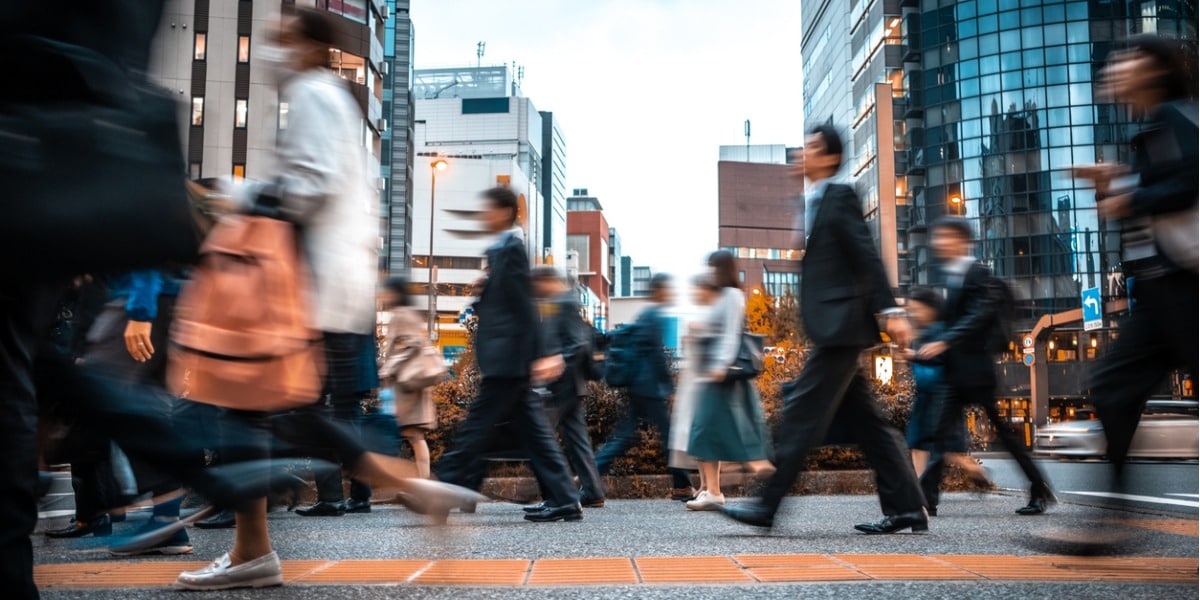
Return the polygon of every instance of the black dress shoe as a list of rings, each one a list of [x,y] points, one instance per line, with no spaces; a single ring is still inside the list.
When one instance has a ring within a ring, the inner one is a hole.
[[[773,525],[774,514],[764,506],[757,502],[745,504],[734,504],[717,507],[720,513],[734,520],[744,524],[770,529]]]
[[[236,524],[235,512],[231,510],[224,510],[219,512],[211,517],[196,522],[194,526],[201,529],[225,529],[234,528]]]
[[[294,511],[301,516],[310,517],[318,517],[343,516],[346,512],[345,506],[340,502],[333,502],[320,501],[307,508],[298,509]]]
[[[927,511],[928,516],[933,517],[938,516],[937,507],[927,507],[926,511]]]
[[[536,522],[579,521],[583,519],[583,513],[581,504],[576,503],[569,505],[557,507],[548,505],[542,510],[538,512],[526,514],[524,518],[529,521]]]
[[[528,514],[533,514],[541,512],[545,510],[549,506],[544,502],[540,502],[533,505],[523,507],[523,511]]]
[[[369,500],[349,500],[344,503],[344,509],[345,513],[361,514],[370,513],[371,511],[371,504]]]
[[[1044,514],[1050,505],[1057,503],[1057,499],[1047,484],[1036,484],[1031,488],[1030,495],[1030,499],[1027,505],[1016,510],[1016,514],[1024,516],[1031,516]]]
[[[878,522],[855,525],[856,530],[868,534],[890,534],[909,529],[914,533],[923,533],[928,531],[928,517],[926,512],[923,508],[920,512],[903,513],[898,515],[886,516]]]
[[[102,537],[112,535],[112,524],[108,514],[91,521],[85,521],[76,519],[72,519],[71,523],[66,527],[59,529],[44,531],[47,537],[59,539],[66,538],[78,538],[93,535],[97,537]]]

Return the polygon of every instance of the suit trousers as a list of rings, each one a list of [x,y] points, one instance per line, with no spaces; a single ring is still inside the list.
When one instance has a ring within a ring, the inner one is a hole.
[[[625,413],[615,426],[611,437],[600,450],[596,458],[598,471],[603,475],[607,475],[614,461],[622,456],[641,441],[637,428],[640,423],[646,423],[658,430],[664,456],[670,456],[669,442],[670,438],[670,420],[665,399],[632,396]],[[674,467],[667,467],[668,474],[672,477],[673,487],[677,489],[689,488],[692,484],[689,471]]]
[[[551,410],[551,424],[559,432],[568,463],[579,479],[580,492],[582,499],[595,500],[606,498],[606,487],[597,469],[596,460],[586,422],[586,408],[583,397],[576,394],[573,381],[567,381],[564,390],[557,390]]]
[[[765,485],[761,502],[773,514],[792,488],[806,464],[806,455],[823,441],[835,417],[842,414],[873,471],[883,513],[888,516],[920,511],[925,503],[917,478],[899,431],[888,422],[859,367],[860,347],[817,347],[810,353],[798,378],[783,401],[783,415],[777,434],[776,472]]]
[[[994,397],[994,386],[976,386],[966,387],[947,384],[943,388],[945,396],[942,403],[943,408],[935,448],[940,452],[948,449],[942,445],[945,440],[952,439],[961,428],[961,416],[964,409],[972,404],[983,409],[996,434],[1007,452],[1014,458],[1032,486],[1041,488],[1046,482],[1045,477],[1032,459],[1031,453],[1017,434],[1011,430],[1008,424],[999,414]]]
[[[1193,374],[1197,374],[1198,350],[1194,334],[1200,326],[1198,322],[1197,275],[1181,272],[1150,279],[1137,278],[1133,284],[1134,306],[1120,325],[1120,335],[1101,360],[1092,375],[1091,396],[1107,438],[1107,455],[1119,474],[1123,470],[1132,440],[1146,402],[1152,392],[1168,375],[1172,369],[1181,368]]]
[[[564,506],[578,503],[579,497],[572,484],[572,478],[564,455],[555,438],[543,403],[531,393],[529,380],[525,378],[507,378],[485,377],[481,383],[478,397],[472,403],[455,439],[454,450],[443,456],[436,468],[437,476],[443,481],[476,490],[482,487],[487,465],[484,456],[496,425],[508,421],[514,424],[523,448],[548,503],[554,506]]]

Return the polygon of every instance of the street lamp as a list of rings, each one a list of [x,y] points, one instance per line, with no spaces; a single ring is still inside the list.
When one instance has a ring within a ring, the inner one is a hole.
[[[961,196],[955,195],[951,196],[949,200],[951,205],[953,206],[954,214],[959,215],[963,215],[962,206],[963,202]]]
[[[434,254],[435,213],[436,199],[436,188],[437,172],[445,170],[448,166],[448,162],[440,157],[430,162],[431,170],[431,197],[429,235],[429,249],[427,260],[429,292],[428,304],[428,326],[430,339],[436,341],[438,337],[436,326],[437,314],[437,292],[435,279]]]

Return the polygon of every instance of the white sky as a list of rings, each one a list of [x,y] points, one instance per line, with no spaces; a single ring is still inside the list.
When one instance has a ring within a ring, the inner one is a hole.
[[[803,142],[800,65],[800,1],[793,0],[414,0],[411,10],[415,31],[415,68],[475,65],[477,41],[486,41],[485,65],[517,63],[525,67],[522,89],[539,110],[555,112],[567,142],[567,189],[585,187],[603,203],[608,221],[621,235],[624,253],[640,264],[681,276],[700,271],[704,257],[717,246],[717,162],[719,145],[744,144],[743,121],[752,120],[751,143],[799,145]]]

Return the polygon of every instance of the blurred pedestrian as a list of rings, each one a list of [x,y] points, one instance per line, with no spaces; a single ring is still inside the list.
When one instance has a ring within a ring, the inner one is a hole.
[[[493,188],[484,192],[483,224],[500,239],[487,250],[488,275],[475,307],[478,323],[476,338],[476,358],[482,379],[478,395],[471,404],[458,432],[454,449],[442,458],[435,470],[441,480],[476,490],[481,489],[486,469],[484,454],[496,425],[508,421],[514,424],[524,450],[546,497],[543,510],[525,515],[526,520],[541,522],[582,520],[583,514],[562,449],[558,445],[541,400],[533,397],[531,384],[541,385],[558,379],[566,368],[561,354],[547,355],[540,329],[540,320],[534,300],[528,255],[524,240],[524,231],[518,222],[519,200],[511,189]]]
[[[586,508],[599,508],[605,505],[606,487],[597,470],[596,460],[586,422],[587,366],[592,350],[593,328],[583,319],[581,307],[575,291],[554,267],[544,266],[533,269],[532,276],[534,292],[539,301],[544,352],[550,355],[557,354],[562,356],[565,367],[563,373],[555,380],[546,384],[545,388],[549,395],[548,409],[552,426],[559,432],[568,462],[579,480],[580,504]],[[535,511],[535,507],[528,507],[526,511]]]
[[[682,354],[676,391],[672,405],[670,426],[668,466],[675,468],[699,472],[699,491],[706,488],[703,473],[699,471],[699,463],[688,452],[692,425],[701,387],[701,381],[704,377],[704,357],[702,353],[702,345],[704,326],[702,322],[708,308],[715,304],[720,294],[720,289],[711,273],[696,275],[691,282],[692,303],[704,312],[698,317],[688,320],[682,340]],[[693,500],[698,492],[693,489],[691,497],[677,498],[686,502]]]
[[[910,361],[916,391],[906,432],[906,438],[916,473],[920,477],[929,515],[936,516],[940,497],[940,488],[947,461],[964,470],[972,481],[981,486],[990,487],[985,470],[965,453],[969,450],[962,410],[952,410],[945,417],[954,421],[943,441],[938,438],[943,413],[941,405],[944,393],[944,364],[941,356],[926,360],[918,359],[915,352],[925,344],[937,339],[945,327],[937,320],[943,303],[941,294],[929,287],[916,287],[909,291],[907,310],[914,327],[916,340],[905,356]]]
[[[640,312],[628,335],[632,335],[633,356],[630,361],[629,403],[609,438],[597,453],[597,467],[602,475],[607,475],[615,461],[641,442],[641,436],[637,429],[640,424],[648,424],[657,430],[665,455],[669,455],[668,442],[671,438],[670,421],[667,402],[674,390],[674,382],[667,356],[665,309],[673,302],[672,279],[668,274],[657,274],[650,281],[650,305]],[[684,500],[694,494],[689,473],[684,469],[668,466],[668,473],[672,479],[671,499]]]
[[[1103,425],[1113,477],[1112,492],[1125,493],[1125,472],[1129,449],[1148,397],[1174,368],[1196,373],[1198,357],[1194,332],[1198,329],[1197,222],[1198,167],[1195,55],[1189,65],[1180,42],[1147,35],[1130,38],[1126,49],[1113,53],[1101,74],[1104,87],[1118,102],[1127,103],[1144,122],[1132,141],[1132,164],[1105,163],[1074,168],[1075,177],[1091,180],[1096,188],[1100,217],[1120,222],[1122,234],[1122,263],[1131,297],[1129,313],[1119,324],[1120,334],[1093,370],[1091,382],[1092,402]],[[1076,549],[1087,552],[1105,541],[1096,538]]]
[[[696,403],[689,439],[688,454],[697,459],[705,486],[695,499],[686,503],[686,508],[695,511],[711,511],[725,504],[720,475],[722,462],[742,463],[757,481],[774,474],[776,468],[770,463],[771,449],[760,398],[752,380],[742,379],[730,380],[727,375],[738,357],[745,328],[745,296],[740,286],[736,260],[727,250],[711,253],[707,262],[719,291],[715,302],[708,308],[699,333],[702,370],[698,383]]]
[[[884,315],[887,333],[902,349],[908,345],[910,329],[892,295],[887,276],[863,216],[861,204],[852,187],[831,181],[843,163],[843,143],[836,129],[826,124],[811,129],[796,168],[810,184],[805,195],[805,249],[800,295],[804,328],[815,347],[809,352],[801,374],[784,399],[783,418],[778,430],[776,472],[767,483],[761,498],[751,503],[724,507],[723,512],[735,520],[761,527],[772,527],[777,510],[805,466],[807,453],[823,441],[831,423],[839,414],[852,429],[874,473],[884,517],[882,521],[857,525],[856,529],[867,534],[887,534],[904,530],[925,531],[928,527],[925,502],[898,430],[888,423],[858,365],[862,350],[880,343],[878,315]]]
[[[1030,482],[1029,502],[1015,512],[1027,516],[1042,514],[1056,499],[1046,479],[1022,441],[999,413],[995,401],[995,341],[1007,342],[1003,322],[1007,291],[1000,288],[1006,284],[994,278],[988,268],[972,256],[973,234],[970,222],[961,217],[943,216],[930,225],[931,246],[942,270],[945,300],[938,318],[944,329],[936,338],[921,346],[916,353],[917,360],[928,361],[941,358],[945,366],[945,383],[941,407],[942,415],[939,428],[939,451],[949,452],[945,444],[957,436],[962,412],[966,407],[977,406],[983,410],[1004,447],[1012,456]]]
[[[392,382],[391,387],[395,405],[395,418],[402,436],[409,444],[412,449],[419,476],[426,479],[430,477],[430,453],[425,434],[437,428],[437,412],[431,386],[416,390],[407,390],[396,382]],[[427,323],[411,304],[408,278],[396,275],[385,281],[383,288],[383,307],[390,315],[387,325],[387,333],[382,361],[386,362],[397,350],[408,349],[416,352],[431,345]]]

